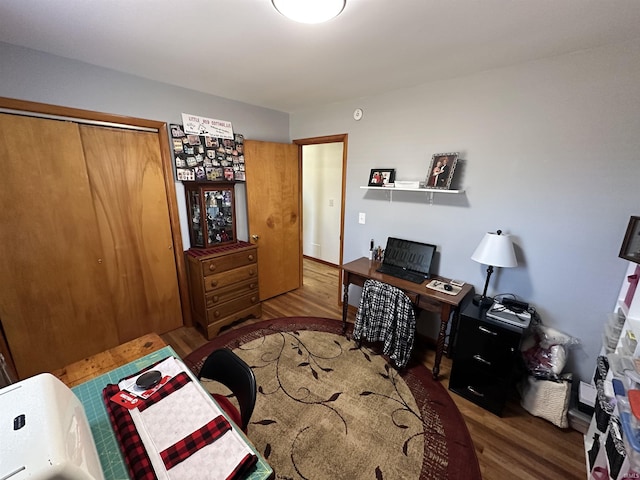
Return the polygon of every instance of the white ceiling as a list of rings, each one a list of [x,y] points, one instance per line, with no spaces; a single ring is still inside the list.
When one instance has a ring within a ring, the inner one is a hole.
[[[286,112],[292,112],[430,82],[640,37],[640,0],[348,0],[342,15],[322,25],[297,24],[281,16],[272,6],[270,0],[0,0],[0,41],[30,48],[191,89]]]

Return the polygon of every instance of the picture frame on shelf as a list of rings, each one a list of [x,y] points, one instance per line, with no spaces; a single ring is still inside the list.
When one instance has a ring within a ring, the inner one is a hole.
[[[433,154],[429,167],[425,182],[425,187],[428,189],[442,189],[447,190],[450,188],[457,163],[459,152],[450,152],[448,153],[443,153]]]
[[[395,169],[381,168],[371,169],[368,184],[368,186],[377,187],[381,187],[388,184],[394,183],[395,177]]]
[[[622,245],[620,250],[619,257],[626,260],[640,264],[640,216],[631,216],[627,228]]]

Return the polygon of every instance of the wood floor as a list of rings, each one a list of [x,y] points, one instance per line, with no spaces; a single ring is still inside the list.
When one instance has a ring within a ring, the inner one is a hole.
[[[583,480],[587,478],[582,434],[572,429],[563,430],[547,421],[531,415],[522,408],[516,398],[509,402],[502,417],[498,417],[490,413],[453,393],[449,392],[464,418],[475,445],[484,480],[559,480],[576,479]],[[306,259],[304,263],[304,285],[299,289],[263,302],[263,314],[260,320],[247,320],[229,328],[234,328],[258,321],[289,316],[311,316],[341,319],[341,308],[338,304],[339,269]],[[196,329],[185,327],[161,336],[182,357],[207,342]],[[423,342],[417,342],[415,355],[422,359],[424,364],[431,370],[436,352]],[[442,361],[440,375],[442,383],[446,388],[452,361],[445,357]],[[354,320],[354,311],[349,313],[350,322]]]

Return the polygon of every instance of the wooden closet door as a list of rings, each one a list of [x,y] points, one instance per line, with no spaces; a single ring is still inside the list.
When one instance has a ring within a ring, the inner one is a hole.
[[[97,225],[78,126],[74,123],[5,114],[0,114],[0,157],[3,161],[0,181],[0,319],[20,378],[62,367],[72,362],[119,344],[110,294],[106,288],[107,278],[101,241]]]
[[[108,282],[105,287],[112,295],[115,310],[119,341],[125,342],[151,332],[161,334],[182,326],[182,316],[169,216],[167,197],[162,168],[162,160],[157,134],[145,132],[82,125],[80,129],[98,224],[104,251]]]

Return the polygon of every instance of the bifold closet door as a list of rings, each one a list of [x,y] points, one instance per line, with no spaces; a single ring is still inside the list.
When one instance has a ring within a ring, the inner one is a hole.
[[[0,114],[0,157],[2,161],[0,181],[0,320],[20,378],[52,370],[119,344],[111,295],[106,287],[108,280],[96,217],[79,128],[76,123],[5,114]]]
[[[112,296],[119,339],[121,343],[151,332],[162,333],[178,328],[183,325],[166,190],[162,169],[162,158],[156,133],[81,125],[80,129],[103,250],[108,280],[105,286]]]

